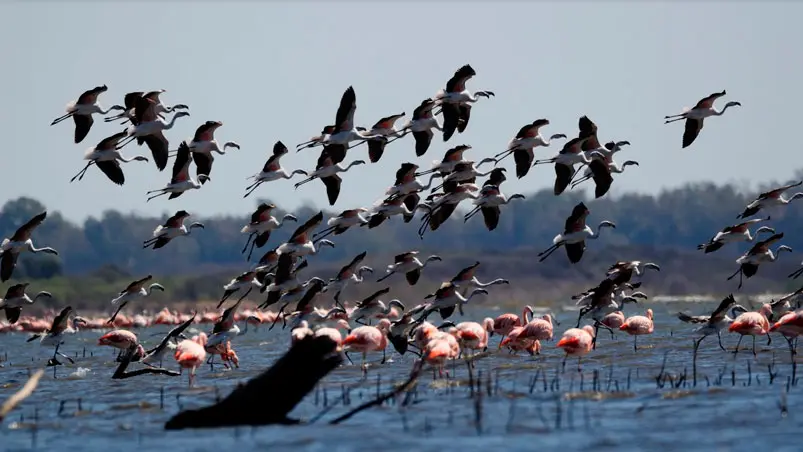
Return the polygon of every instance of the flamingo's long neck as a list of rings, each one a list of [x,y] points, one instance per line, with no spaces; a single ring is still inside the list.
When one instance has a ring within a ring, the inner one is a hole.
[[[167,130],[172,128],[178,116],[179,115],[174,115],[169,123],[166,123],[163,128],[163,129]]]

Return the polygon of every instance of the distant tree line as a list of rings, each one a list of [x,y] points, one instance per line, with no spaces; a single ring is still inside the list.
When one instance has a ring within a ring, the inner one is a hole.
[[[337,247],[325,249],[310,261],[309,277],[322,269],[334,271],[361,251],[368,251],[368,262],[380,275],[395,254],[413,249],[441,255],[455,262],[433,265],[433,276],[450,276],[464,263],[495,261],[490,277],[502,276],[530,283],[549,281],[543,293],[551,297],[561,282],[594,282],[605,267],[617,259],[653,259],[668,267],[658,279],[663,290],[678,293],[684,290],[728,290],[721,280],[736,269],[733,260],[750,247],[746,244],[729,245],[709,256],[695,249],[722,228],[740,221],[735,218],[759,192],[786,182],[768,183],[755,191],[744,192],[735,186],[698,183],[663,191],[657,196],[630,194],[590,201],[584,192],[575,189],[556,198],[549,189],[526,195],[528,199],[503,207],[499,228],[487,232],[480,215],[465,223],[460,210],[436,232],[428,231],[422,241],[417,234],[419,219],[406,224],[398,216],[374,229],[355,228],[332,238]],[[121,281],[149,274],[176,282],[171,299],[215,298],[227,280],[250,267],[241,251],[247,237],[239,231],[248,222],[251,211],[239,217],[222,216],[191,219],[203,222],[206,229],[196,229],[190,237],[178,238],[160,250],[142,249],[142,242],[151,237],[152,230],[167,219],[134,215],[110,210],[79,225],[65,220],[56,210],[49,210],[47,219],[37,230],[34,237],[37,246],[51,246],[59,250],[60,256],[26,254],[20,260],[15,275],[2,289],[15,281],[46,279],[63,289],[65,296],[109,300],[109,289],[115,294]],[[574,205],[582,199],[592,211],[587,222],[593,227],[601,220],[615,221],[617,228],[603,230],[601,240],[589,241],[585,260],[571,270],[562,252],[539,264],[535,253],[549,246],[554,236],[562,231],[563,223]],[[6,202],[0,213],[0,235],[9,238],[17,227],[47,208],[36,200],[24,197]],[[787,234],[781,243],[803,251],[803,234],[797,233],[803,222],[803,207],[792,204],[775,215],[768,224]],[[765,269],[745,287],[781,289],[795,285],[781,272],[794,269],[801,261],[794,253]],[[266,247],[254,251],[253,263],[265,252],[286,240],[297,226],[291,222],[274,232]],[[292,212],[302,223],[318,210],[305,206]],[[68,289],[80,280],[94,288]],[[326,210],[324,221],[341,210]],[[173,212],[181,208],[180,202],[170,204]],[[279,219],[286,211],[273,212]],[[219,274],[223,280],[206,277]]]

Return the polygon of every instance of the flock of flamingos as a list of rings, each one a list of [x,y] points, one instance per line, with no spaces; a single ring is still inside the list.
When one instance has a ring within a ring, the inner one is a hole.
[[[311,257],[336,243],[324,238],[339,235],[354,227],[372,230],[395,215],[410,223],[418,211],[423,212],[420,233],[437,230],[465,199],[474,204],[465,221],[480,212],[489,231],[496,229],[502,207],[521,195],[504,196],[499,186],[505,181],[505,169],[497,164],[513,154],[516,177],[523,178],[535,165],[552,164],[555,170],[555,196],[586,180],[594,180],[596,198],[606,195],[615,175],[637,161],[616,162],[612,158],[628,141],[600,143],[596,124],[584,115],[579,121],[579,130],[552,159],[535,159],[535,149],[567,136],[559,133],[546,138],[538,131],[550,123],[542,118],[522,127],[503,152],[476,163],[463,157],[472,146],[460,145],[452,148],[426,172],[414,163],[404,162],[381,200],[369,208],[348,209],[329,219],[322,231],[323,213],[318,213],[300,225],[287,241],[269,250],[246,271],[225,284],[217,309],[187,314],[164,309],[154,314],[125,314],[124,306],[164,288],[151,275],[131,283],[111,300],[117,311],[110,317],[78,317],[70,306],[38,318],[24,313],[35,300],[51,295],[42,291],[31,298],[23,281],[10,286],[0,304],[8,319],[0,324],[0,333],[27,332],[32,341],[55,350],[47,365],[59,366],[59,357],[74,361],[59,349],[78,330],[103,330],[97,344],[119,349],[118,357],[158,370],[171,355],[181,369],[188,369],[191,387],[198,368],[218,357],[227,368],[240,366],[232,343],[252,325],[264,324],[289,329],[292,343],[308,335],[331,337],[340,351],[361,353],[363,373],[367,370],[366,353],[383,353],[383,364],[390,344],[398,354],[412,353],[443,372],[446,361],[488,350],[491,335],[501,336],[496,348],[538,355],[545,341],[552,341],[557,320],[549,312],[537,317],[528,305],[520,313],[507,313],[478,322],[449,320],[476,295],[488,294],[488,287],[509,282],[503,279],[482,283],[475,277],[479,262],[462,270],[426,297],[424,303],[408,309],[399,299],[383,300],[392,288],[386,285],[358,303],[339,300],[346,285],[364,283],[375,270],[362,264],[367,254],[362,252],[330,278],[300,278]],[[442,90],[416,107],[411,119],[401,128],[394,126],[406,113],[383,117],[370,129],[355,125],[356,93],[351,86],[343,94],[333,125],[323,126],[321,134],[297,146],[298,151],[322,146],[315,170],[285,171],[279,160],[290,151],[280,140],[244,195],[248,196],[262,184],[301,175],[307,177],[295,187],[319,178],[324,184],[330,206],[336,203],[343,180],[340,174],[366,162],[358,159],[342,167],[348,150],[366,142],[372,164],[381,158],[388,144],[412,133],[417,157],[425,155],[437,130],[446,142],[467,128],[471,110],[478,100],[496,95],[489,91],[469,92],[464,84],[477,73],[469,64],[458,69]],[[159,172],[167,167],[169,156],[176,154],[170,184],[148,194],[174,199],[209,182],[215,153],[225,155],[227,148],[241,148],[235,141],[219,145],[213,134],[223,123],[207,120],[173,152],[163,133],[180,117],[189,116],[187,105],[165,106],[159,97],[165,90],[128,93],[123,104],[103,110],[97,97],[108,89],[104,84],[82,94],[54,124],[73,117],[76,143],[83,141],[93,125],[93,115],[121,111],[104,119],[131,123],[124,130],[100,141],[85,153],[86,167],[72,179],[82,179],[93,164],[118,186],[126,182],[120,162],[149,161],[148,156],[123,157],[119,150],[131,141],[147,145]],[[633,336],[636,350],[638,337],[654,333],[653,310],[626,317],[623,305],[647,298],[640,279],[647,270],[660,271],[658,264],[625,260],[612,265],[598,285],[572,297],[579,309],[577,324],[563,332],[555,345],[569,357],[581,358],[594,350],[602,330],[619,330]],[[677,314],[680,320],[696,325],[695,353],[703,338],[716,335],[724,351],[720,334],[725,331],[752,337],[754,355],[756,337],[776,332],[786,337],[794,354],[794,339],[803,332],[803,312],[796,310],[799,291],[750,312],[729,294],[710,315]],[[698,248],[708,254],[731,242],[756,242],[737,262],[740,283],[790,247],[769,248],[784,237],[767,225],[751,233],[749,227],[771,217],[747,218],[784,206],[803,193],[785,199],[783,193],[803,181],[760,194],[739,216],[744,222],[724,228]],[[585,224],[590,211],[582,201],[572,209],[561,232],[539,257],[541,261],[563,247],[571,264],[581,261],[588,241],[599,237],[601,228],[617,226],[611,221],[602,221],[595,230]],[[0,271],[3,283],[12,278],[18,256],[25,251],[58,254],[53,248],[36,248],[31,240],[37,226],[46,220],[46,211],[22,226],[0,246]],[[705,118],[720,115],[740,102],[729,102],[720,110],[712,105],[727,92],[711,94],[678,115],[666,116],[666,123],[685,120],[682,147],[690,146],[701,131]],[[249,237],[242,253],[266,246],[273,231],[298,218],[288,214],[279,220],[270,215],[275,205],[262,203],[241,231]],[[394,275],[414,286],[427,265],[444,260],[437,256],[422,257],[415,251],[404,251],[388,264],[377,284]],[[174,239],[203,229],[203,223],[183,224],[190,214],[179,209],[142,244],[158,251]],[[147,347],[132,330],[165,324],[173,327],[160,342]],[[255,309],[244,309],[241,302],[253,291],[267,298]],[[189,336],[185,333],[191,324],[212,324],[211,332]],[[494,162],[495,169],[480,173],[479,166]],[[335,300],[329,308],[320,307],[324,298]],[[168,123],[163,115],[180,109]],[[429,321],[434,312],[440,317],[437,325]],[[480,177],[488,177],[481,187],[474,182]],[[416,177],[430,174],[426,185]],[[760,233],[772,233],[766,240],[757,239]],[[195,161],[196,178],[189,171]]]

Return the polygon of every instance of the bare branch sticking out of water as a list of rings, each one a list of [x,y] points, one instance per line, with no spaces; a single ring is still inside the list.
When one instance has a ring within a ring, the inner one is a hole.
[[[356,414],[362,411],[375,406],[379,406],[387,400],[392,398],[403,392],[408,391],[417,381],[423,367],[423,361],[418,361],[415,365],[407,381],[393,390],[375,399],[363,404],[331,421],[330,424],[335,425],[347,420]]]
[[[153,374],[173,376],[180,376],[179,372],[161,368],[148,367],[128,372],[126,370],[132,359],[136,351],[136,346],[132,346],[127,352],[123,354],[121,361],[111,378],[114,379],[125,379],[147,374]]]
[[[26,398],[30,396],[36,388],[40,379],[44,373],[44,369],[40,369],[30,376],[28,380],[22,388],[4,402],[0,410],[0,422],[2,422],[8,413],[11,411]]]

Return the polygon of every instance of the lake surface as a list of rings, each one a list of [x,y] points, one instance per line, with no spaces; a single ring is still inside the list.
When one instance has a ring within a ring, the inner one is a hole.
[[[467,365],[461,361],[449,366],[451,377],[433,381],[433,372],[426,371],[404,406],[404,397],[360,413],[339,425],[328,425],[329,421],[377,395],[407,378],[416,356],[389,353],[393,361],[380,366],[381,354],[369,355],[368,377],[362,384],[358,353],[351,356],[357,365],[345,365],[331,373],[290,415],[307,420],[318,418],[310,425],[288,427],[236,428],[166,432],[163,424],[181,409],[205,406],[228,394],[237,383],[249,379],[269,367],[289,346],[289,332],[260,326],[232,342],[240,358],[240,369],[231,370],[200,368],[194,389],[188,388],[187,374],[177,377],[147,375],[124,380],[111,380],[116,350],[95,345],[102,331],[82,331],[61,348],[77,362],[58,367],[56,380],[49,368],[34,394],[12,413],[1,426],[0,450],[146,450],[219,451],[233,448],[282,450],[293,449],[330,451],[389,450],[498,449],[511,446],[518,449],[561,450],[597,449],[602,450],[798,450],[803,417],[794,407],[803,402],[802,387],[791,382],[792,368],[787,341],[775,334],[769,347],[766,338],[758,338],[759,357],[753,358],[750,339],[746,337],[737,356],[719,349],[715,335],[703,341],[698,355],[696,387],[692,371],[692,326],[683,324],[674,315],[680,309],[706,315],[717,303],[646,302],[627,306],[626,315],[642,314],[648,306],[655,312],[655,334],[639,338],[639,351],[633,351],[633,338],[617,331],[615,339],[602,330],[596,349],[583,360],[581,373],[574,358],[561,371],[562,353],[554,346],[564,330],[575,325],[577,312],[555,311],[561,325],[555,327],[555,340],[542,344],[542,356],[514,355],[496,349],[500,337],[491,338],[490,356],[477,360],[473,377],[481,379],[475,396],[469,388]],[[0,399],[5,399],[25,382],[30,368],[43,365],[53,350],[26,341],[26,334],[0,335],[0,357],[8,355],[0,370]],[[465,308],[465,319],[456,314],[452,320],[480,320],[506,311],[473,306]],[[146,345],[155,343],[170,328],[162,326],[135,331]],[[723,343],[732,351],[739,337],[734,334],[723,334]],[[172,360],[165,361],[165,367],[178,368]],[[211,325],[193,325],[205,332]]]

